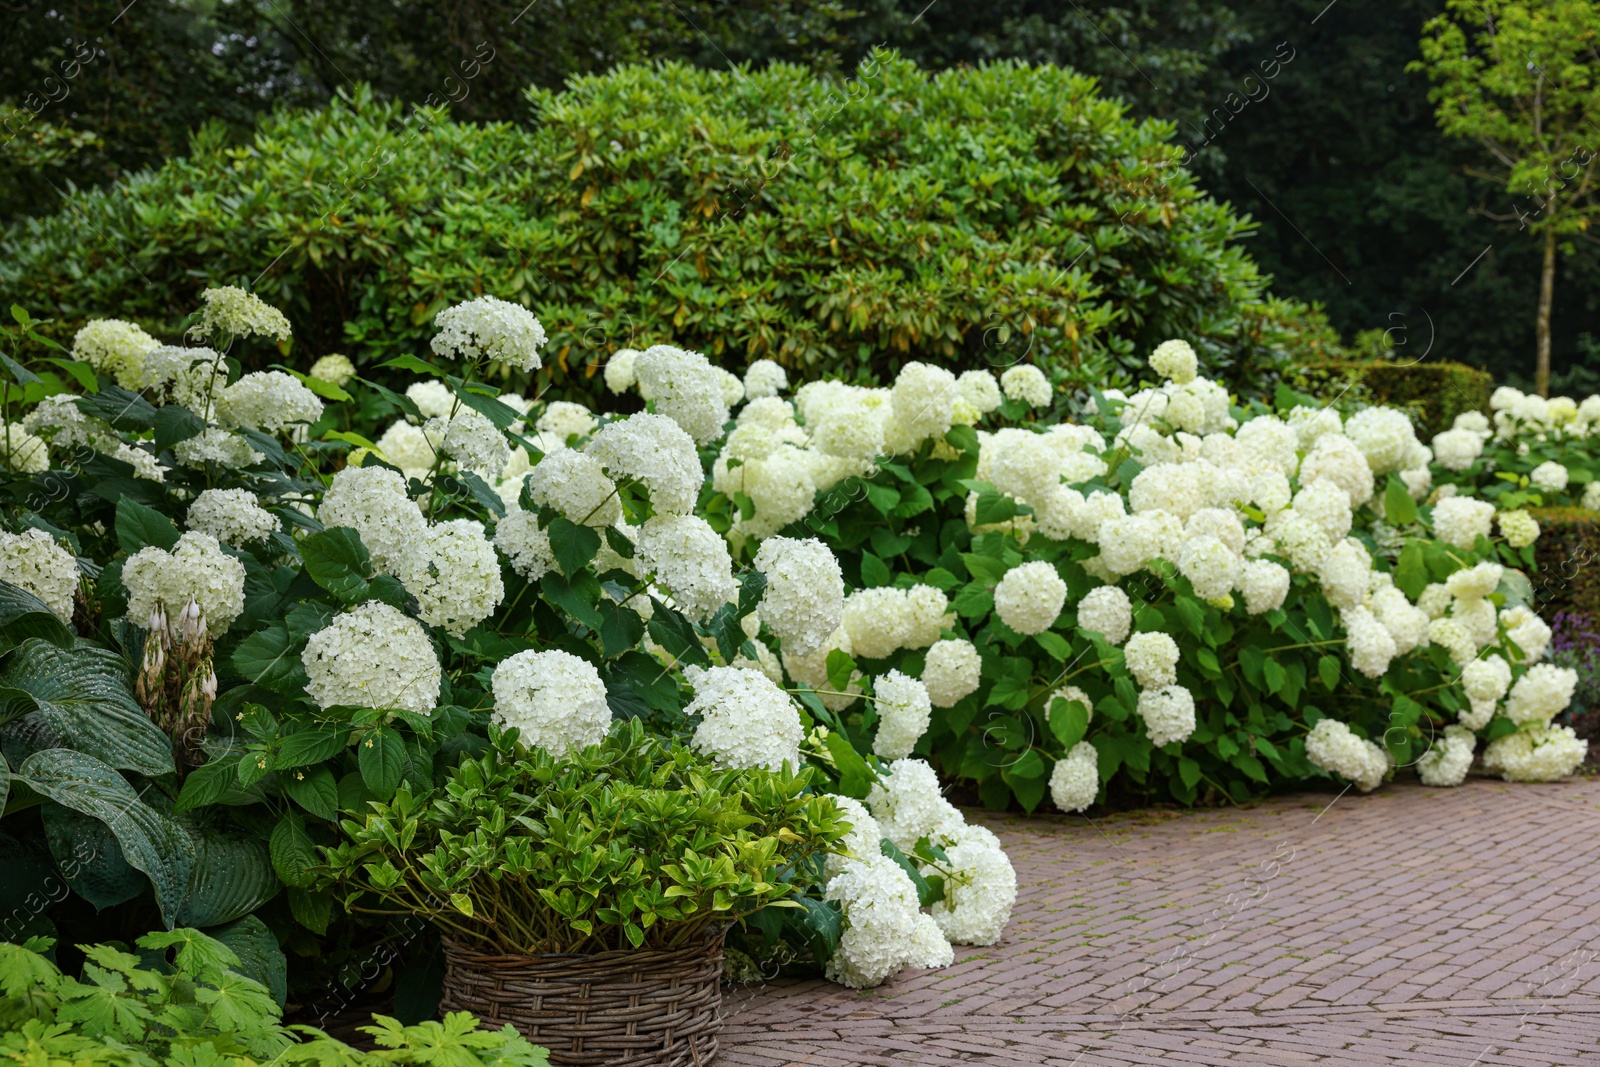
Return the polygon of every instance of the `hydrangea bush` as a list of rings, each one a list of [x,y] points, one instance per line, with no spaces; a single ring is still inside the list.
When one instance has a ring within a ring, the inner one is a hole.
[[[1512,524],[1505,536],[1515,544],[1529,544],[1537,535],[1537,524],[1521,510],[1527,507],[1576,506],[1600,509],[1600,396],[1591,396],[1579,402],[1569,397],[1540,397],[1503,386],[1492,392],[1489,412],[1469,411],[1458,415],[1450,429],[1434,437],[1432,443],[1440,486],[1450,485],[1495,504]]]
[[[524,308],[482,297],[440,312],[432,362],[400,355],[385,369],[417,378],[402,392],[354,377],[348,363],[326,356],[311,368],[239,373],[241,349],[282,343],[280,315],[243,290],[216,290],[203,304],[190,346],[164,345],[130,324],[89,323],[72,353],[52,354],[30,318],[18,312],[11,403],[2,415],[20,448],[5,461],[6,530],[0,537],[0,670],[14,693],[0,737],[14,802],[1,826],[99,908],[130,905],[148,893],[163,924],[212,928],[257,913],[285,947],[337,967],[388,933],[355,916],[325,876],[325,861],[371,810],[443,789],[452,770],[506,737],[561,764],[611,740],[626,719],[673,741],[694,782],[724,771],[806,772],[809,792],[891,797],[917,773],[894,770],[927,729],[931,706],[922,682],[904,674],[881,683],[900,735],[877,755],[818,724],[822,698],[785,678],[780,657],[816,654],[840,626],[846,598],[839,560],[816,538],[771,538],[756,560],[737,563],[723,534],[699,509],[706,475],[698,445],[716,442],[746,387],[697,355],[664,346],[639,354],[633,378],[662,400],[658,408],[618,419],[489,387],[484,379],[538,369],[543,328]],[[1016,891],[999,843],[942,801],[941,818],[911,836],[886,834],[789,872],[783,895],[805,903],[743,915],[750,955],[806,959],[855,984],[880,981],[905,964],[950,962],[951,942],[997,939]],[[867,961],[899,936],[868,921],[892,901],[920,931],[917,953],[888,968]],[[756,367],[750,385],[772,401],[785,376]],[[44,908],[19,919],[31,931],[53,932]],[[769,858],[785,839],[768,835],[748,847]],[[877,869],[846,901],[832,881],[858,879]]]

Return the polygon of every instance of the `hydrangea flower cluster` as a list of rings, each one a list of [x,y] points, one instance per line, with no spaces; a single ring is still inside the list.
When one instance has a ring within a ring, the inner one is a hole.
[[[893,760],[908,757],[931,723],[931,703],[929,693],[923,682],[907,676],[895,669],[874,680],[875,708],[879,718],[879,725],[873,743],[873,751],[877,756]]]
[[[759,606],[761,619],[779,638],[785,650],[798,655],[807,655],[822,647],[843,621],[844,583],[837,559],[829,548],[818,540],[774,537],[763,542],[754,559],[754,567],[766,577],[766,588]]]
[[[238,547],[263,540],[281,528],[280,520],[262,507],[254,493],[244,489],[209,489],[200,493],[190,505],[186,520],[189,528],[209,534],[220,542]]]
[[[190,330],[191,335],[201,340],[216,338],[231,339],[253,336],[267,337],[281,344],[287,344],[291,337],[291,328],[288,320],[282,313],[253,294],[235,285],[204,289],[201,295],[202,306],[198,322]]]
[[[181,536],[171,551],[148,545],[125,560],[121,580],[128,593],[128,618],[135,620],[148,619],[159,606],[173,617],[193,599],[203,613],[209,634],[214,638],[226,634],[232,622],[244,609],[245,565],[223,551],[217,537],[194,529]]]
[[[402,710],[429,716],[438,701],[442,685],[442,671],[430,637],[422,625],[394,607],[377,601],[369,601],[334,617],[328,626],[311,635],[301,658],[308,678],[306,693],[322,708],[346,706]]]
[[[702,354],[683,350],[667,345],[655,345],[642,352],[634,362],[633,371],[641,393],[649,399],[657,413],[672,419],[698,444],[705,444],[720,436],[729,416],[728,406],[723,397],[721,379],[717,371]]]
[[[693,737],[694,747],[712,757],[720,766],[781,770],[786,763],[792,768],[800,767],[799,746],[803,734],[797,706],[789,696],[760,671],[736,667],[690,668],[684,674],[695,693],[694,699],[683,708],[686,715],[701,717]]]
[[[521,740],[531,747],[543,748],[558,757],[603,740],[610,726],[612,718],[603,681],[592,663],[562,650],[522,651],[509,657],[496,666],[491,681],[494,703],[493,721],[503,728],[517,728]]]
[[[79,569],[75,556],[60,545],[45,531],[30,528],[15,534],[0,530],[0,580],[34,595],[63,621],[70,622],[73,616],[74,598],[79,582]]]
[[[441,357],[468,360],[486,359],[504,363],[523,372],[537,370],[541,365],[539,350],[546,340],[546,334],[539,320],[525,308],[491,296],[483,296],[454,305],[439,312],[434,322],[438,332],[431,342],[431,349]]]

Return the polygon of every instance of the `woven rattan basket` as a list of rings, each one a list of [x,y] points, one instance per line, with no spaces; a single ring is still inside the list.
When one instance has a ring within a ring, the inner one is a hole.
[[[651,951],[612,951],[591,955],[502,956],[485,954],[445,938],[446,967],[441,1009],[471,1011],[491,1025],[510,1023],[529,1040],[550,1050],[550,1063],[564,1067],[708,1067],[715,1055],[721,1022],[721,983],[724,931],[718,930],[690,947]]]

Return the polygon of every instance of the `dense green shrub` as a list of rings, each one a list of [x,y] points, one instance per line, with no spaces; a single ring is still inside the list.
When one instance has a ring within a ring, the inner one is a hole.
[[[1532,576],[1535,600],[1541,614],[1548,618],[1559,612],[1577,613],[1592,618],[1600,618],[1600,578],[1593,563],[1600,554],[1600,512],[1574,507],[1529,508],[1541,527],[1541,534],[1534,547],[1538,573]]]
[[[1450,429],[1458,413],[1487,410],[1495,381],[1487,371],[1450,361],[1409,362],[1399,357],[1367,360],[1333,360],[1315,363],[1303,368],[1296,377],[1300,387],[1321,396],[1350,399],[1370,404],[1395,407],[1407,411],[1418,425],[1418,434],[1431,435]]]
[[[201,139],[192,154],[105,191],[76,194],[60,215],[23,224],[5,240],[0,296],[58,316],[68,326],[113,313],[170,330],[206,283],[243,282],[286,310],[310,355],[341,348],[361,362],[424,344],[432,314],[453,301],[485,291],[538,307],[552,335],[553,371],[589,375],[611,351],[670,339],[735,367],[765,356],[812,374],[888,374],[907,359],[1002,367],[1026,358],[1099,383],[1170,335],[1192,337],[1211,368],[1257,388],[1286,363],[1339,353],[1319,314],[1265,296],[1266,282],[1237,242],[1250,225],[1201,193],[1169,144],[1170,126],[1129,120],[1122,104],[1099,97],[1093,80],[1056,68],[1000,64],[930,76],[891,54],[876,54],[845,84],[817,78],[796,67],[710,72],[672,64],[575,80],[564,94],[532,90],[533,128],[463,125],[377,104],[365,92],[321,112],[276,114],[244,148]]]

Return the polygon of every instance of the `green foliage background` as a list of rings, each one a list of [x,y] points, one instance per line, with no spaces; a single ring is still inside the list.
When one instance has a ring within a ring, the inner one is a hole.
[[[1131,120],[1086,78],[1058,68],[1000,64],[932,76],[887,53],[874,53],[844,89],[789,65],[749,72],[635,66],[530,96],[534,127],[435,122],[359,93],[320,112],[274,115],[245,146],[204,139],[192,154],[108,190],[74,197],[71,211],[25,224],[4,244],[0,297],[58,313],[64,329],[113,311],[170,335],[204,284],[243,283],[284,309],[295,323],[299,357],[340,348],[362,361],[425,347],[433,316],[451,301],[483,292],[533,305],[551,332],[554,384],[581,388],[613,350],[671,340],[739,370],[753,358],[773,358],[810,376],[886,377],[907,359],[1000,369],[1023,359],[1049,365],[1082,384],[1118,377],[1166,337],[1188,336],[1212,370],[1259,389],[1284,367],[1335,352],[1336,340],[1304,305],[1267,298],[1264,282],[1237,242],[1246,224],[1201,193],[1166,141],[1170,126]]]

